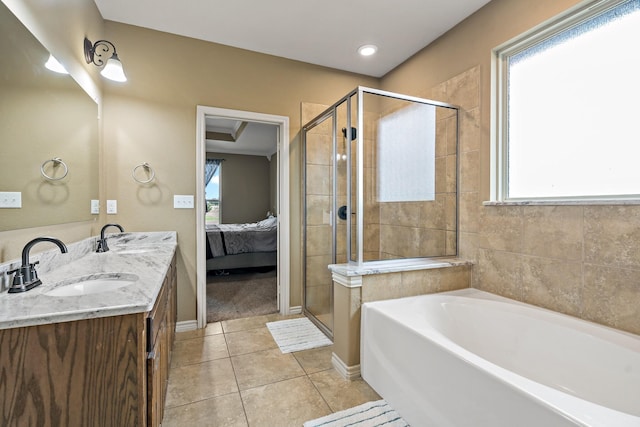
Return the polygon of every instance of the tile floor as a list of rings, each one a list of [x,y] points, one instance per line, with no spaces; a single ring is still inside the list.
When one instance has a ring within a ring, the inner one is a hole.
[[[210,323],[206,329],[177,334],[170,373],[163,427],[186,426],[209,426],[232,427],[238,426],[299,427],[306,421],[380,398],[363,380],[349,381],[343,379],[331,365],[331,346],[287,354],[282,354],[264,324],[286,318],[276,314]]]

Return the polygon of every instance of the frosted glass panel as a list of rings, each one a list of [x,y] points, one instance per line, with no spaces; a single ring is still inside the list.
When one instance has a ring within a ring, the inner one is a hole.
[[[435,134],[436,126],[435,107],[430,105],[416,104],[401,109],[383,117],[378,122],[378,201],[383,202],[392,202],[429,201],[435,199]]]

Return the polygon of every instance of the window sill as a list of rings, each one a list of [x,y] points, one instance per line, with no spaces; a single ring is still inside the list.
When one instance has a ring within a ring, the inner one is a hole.
[[[640,199],[619,199],[615,200],[537,200],[515,201],[486,201],[482,202],[483,206],[573,206],[596,205],[640,205]]]

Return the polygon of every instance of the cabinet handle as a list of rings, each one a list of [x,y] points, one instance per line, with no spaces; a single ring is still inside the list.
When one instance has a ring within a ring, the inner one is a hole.
[[[148,351],[147,358],[148,360],[152,360],[155,359],[156,356],[155,351],[150,351],[149,353]]]

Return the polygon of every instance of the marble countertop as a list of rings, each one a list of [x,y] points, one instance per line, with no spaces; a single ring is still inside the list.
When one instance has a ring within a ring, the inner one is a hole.
[[[96,237],[69,245],[69,254],[61,254],[58,249],[43,252],[30,257],[31,263],[39,259],[38,272],[42,284],[26,292],[11,294],[4,289],[0,294],[0,329],[4,329],[144,312],[151,310],[158,295],[177,246],[176,232],[153,232],[151,233],[130,233],[108,234],[107,240],[110,251],[103,253],[94,253]],[[53,289],[81,278],[106,273],[124,273],[138,275],[138,280],[133,284],[114,290],[87,295],[58,297],[46,294]],[[9,281],[6,271],[19,265],[21,261],[13,261],[0,266],[4,282]]]

